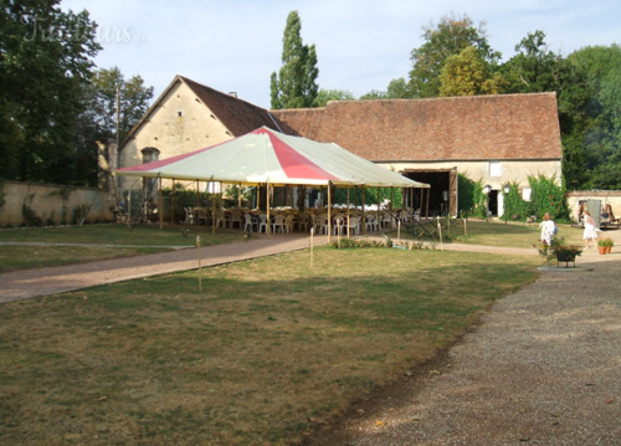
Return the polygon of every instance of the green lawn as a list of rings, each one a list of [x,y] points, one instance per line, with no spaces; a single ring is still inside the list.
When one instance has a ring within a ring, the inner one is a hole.
[[[226,243],[243,239],[240,231],[219,231],[214,235],[209,228],[203,226],[181,227],[166,225],[161,231],[157,225],[137,225],[130,230],[126,225],[113,224],[41,228],[0,229],[0,242],[29,243],[86,244],[95,246],[0,246],[0,273],[17,269],[51,266],[129,256],[165,251],[181,246],[196,246],[196,236],[200,234],[202,246]]]
[[[314,268],[310,267],[308,250],[178,274],[122,283],[48,297],[4,304],[0,308],[0,443],[37,445],[60,444],[139,444],[288,445],[298,441],[318,424],[343,411],[349,404],[379,386],[409,376],[413,369],[456,340],[494,301],[535,279],[538,257],[516,257],[421,250],[408,251],[386,248],[355,248],[336,250],[325,246],[315,249]],[[203,292],[198,291],[198,274],[202,274]]]
[[[457,224],[453,223],[448,230],[444,222],[443,238],[444,242],[464,243],[491,246],[530,248],[537,243],[540,236],[540,229],[537,223],[530,224],[524,223],[507,223],[495,221],[468,220],[465,225],[461,219]],[[558,224],[559,236],[564,237],[568,243],[582,245],[582,229],[563,224]],[[402,228],[401,235],[402,239],[415,240],[416,238],[409,233],[406,228]],[[393,238],[397,238],[397,231],[390,231],[385,233]],[[428,223],[429,227],[435,227],[435,223]],[[430,241],[429,237],[422,240]]]
[[[238,231],[219,231],[214,235],[209,228],[202,226],[193,226],[188,228],[166,225],[161,231],[158,225],[139,225],[130,230],[126,225],[96,225],[44,228],[27,228],[0,230],[0,242],[33,243],[33,242],[93,244],[98,245],[86,247],[78,246],[0,246],[0,273],[17,269],[50,266],[165,251],[178,246],[194,246],[198,234],[204,246],[241,240],[242,234]],[[540,232],[537,224],[504,223],[470,220],[465,224],[454,225],[444,232],[444,242],[451,242],[498,246],[532,248],[537,242]],[[559,235],[564,236],[569,243],[581,245],[582,230],[565,225],[559,225]],[[412,240],[416,239],[403,228],[401,232],[401,238]],[[393,239],[397,239],[397,230],[385,232]],[[189,229],[189,233],[184,233],[185,229]]]

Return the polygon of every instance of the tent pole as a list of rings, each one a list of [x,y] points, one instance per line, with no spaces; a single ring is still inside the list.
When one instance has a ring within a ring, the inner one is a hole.
[[[420,200],[419,207],[420,211],[419,212],[419,216],[421,216],[423,210],[424,196],[424,190],[422,187],[420,190]]]
[[[347,238],[350,238],[350,221],[351,215],[350,210],[351,212],[350,205],[350,187],[348,184],[347,189]]]
[[[392,229],[394,224],[396,224],[393,217],[393,213],[395,196],[395,190],[394,186],[392,187],[391,188],[391,199],[389,204],[390,216],[390,229]]]
[[[211,195],[212,201],[212,208],[211,212],[212,222],[212,234],[214,234],[215,236],[216,230],[216,196],[214,192],[213,191],[213,186]]]
[[[361,197],[362,217],[362,222],[363,234],[366,234],[366,223],[365,202],[365,186],[363,185],[361,189]]]
[[[219,183],[219,207],[222,212],[223,218],[223,229],[227,228],[226,227],[226,219],[224,213],[224,207],[223,188],[223,183],[221,180]]]
[[[146,222],[147,218],[147,210],[148,212],[147,205],[147,199],[146,178],[143,177],[142,194],[142,215],[141,217],[143,222]]]
[[[172,181],[171,196],[171,224],[174,224],[175,220],[175,192],[174,185],[175,180],[173,177]]]
[[[378,202],[376,218],[377,218],[376,224],[376,228],[381,229],[381,215],[380,217],[381,202],[380,187],[377,187],[377,198]]]
[[[161,231],[163,228],[163,196],[162,183],[162,179],[160,176],[159,181],[159,186],[158,203],[159,225]]]
[[[242,187],[242,183],[239,183],[238,196],[238,208],[240,208],[241,210],[242,204],[242,192],[241,194]]]
[[[328,196],[328,210],[327,214],[328,218],[328,243],[332,242],[331,241],[332,229],[332,196],[331,189],[332,191],[331,182],[328,182],[327,194]]]
[[[429,213],[430,195],[430,189],[427,190],[427,195],[426,212],[426,218],[429,218]]]
[[[199,181],[197,178],[196,182],[196,186],[195,201],[195,207],[198,207],[199,203]]]
[[[266,225],[266,232],[267,238],[270,238],[271,234],[271,224],[270,207],[271,203],[270,202],[270,187],[269,183],[266,183],[266,202],[267,212],[266,216],[267,220]]]

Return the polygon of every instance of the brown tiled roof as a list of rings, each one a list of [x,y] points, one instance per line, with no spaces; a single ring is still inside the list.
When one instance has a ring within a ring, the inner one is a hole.
[[[413,100],[344,101],[329,103],[325,108],[315,109],[273,110],[272,112],[279,120],[302,136],[322,142],[334,142],[362,157],[375,161],[513,160],[530,159],[558,159],[562,157],[556,97],[554,93],[525,94],[459,97]]]
[[[226,94],[191,80],[182,76],[177,76],[181,79],[189,86],[196,95],[228,129],[235,136],[240,136],[250,132],[262,126],[266,126],[274,130],[279,131],[279,127],[275,119],[271,117],[269,111],[238,98],[230,94]]]

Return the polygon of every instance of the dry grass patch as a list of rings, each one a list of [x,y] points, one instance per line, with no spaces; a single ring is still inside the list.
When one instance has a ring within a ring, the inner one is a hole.
[[[323,247],[315,251],[315,268],[309,268],[308,252],[298,252],[202,270],[204,291],[198,293],[198,272],[121,283],[47,298],[5,304],[0,309],[0,440],[4,444],[270,444],[289,444],[299,441],[317,421],[326,420],[375,387],[399,378],[457,338],[495,299],[535,279],[533,259],[457,253],[387,249],[336,250]]]

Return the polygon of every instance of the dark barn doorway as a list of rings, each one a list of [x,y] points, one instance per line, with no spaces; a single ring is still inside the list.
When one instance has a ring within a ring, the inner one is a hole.
[[[402,172],[403,175],[413,180],[429,184],[430,186],[429,192],[428,213],[429,217],[453,215],[454,217],[457,213],[457,170],[455,168],[448,170],[417,170],[413,169]],[[414,199],[414,208],[421,208],[421,215],[427,215],[427,194],[423,194],[423,202],[421,203],[421,197],[415,194]]]
[[[497,190],[492,190],[488,195],[488,214],[491,216],[498,216],[498,197],[499,191]]]

